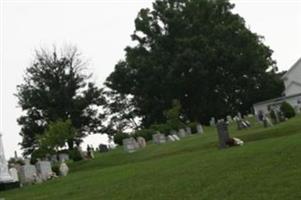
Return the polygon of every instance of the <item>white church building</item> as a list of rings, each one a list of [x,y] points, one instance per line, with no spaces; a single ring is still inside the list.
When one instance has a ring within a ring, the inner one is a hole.
[[[278,106],[283,102],[285,101],[293,106],[298,113],[301,112],[301,57],[289,70],[282,78],[284,82],[285,87],[285,91],[284,92],[285,96],[265,101],[254,104],[253,106],[255,114],[258,116],[259,112],[268,113],[270,108],[273,107]]]

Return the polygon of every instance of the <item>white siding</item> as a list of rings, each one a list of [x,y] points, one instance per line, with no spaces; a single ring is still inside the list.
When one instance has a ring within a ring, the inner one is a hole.
[[[299,59],[299,60],[287,74],[285,75],[284,82],[286,88],[285,91],[285,95],[288,96],[301,93],[301,87],[299,84],[300,84],[301,84],[301,59]],[[300,83],[298,84],[296,84],[293,82]]]

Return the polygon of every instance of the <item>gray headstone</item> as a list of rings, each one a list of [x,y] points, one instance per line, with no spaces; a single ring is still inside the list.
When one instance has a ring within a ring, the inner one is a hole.
[[[138,144],[135,139],[131,137],[132,138],[129,138],[123,139],[123,145],[124,151],[129,152],[127,153],[132,153],[136,151],[139,145]]]
[[[227,121],[230,123],[234,122],[233,121],[232,117],[229,115],[227,117]]]
[[[36,163],[36,167],[38,175],[42,180],[46,180],[53,174],[51,166],[51,163],[48,161],[39,161]]]
[[[190,127],[187,127],[185,128],[187,135],[191,135],[192,133],[192,131]]]
[[[23,184],[33,183],[35,180],[36,175],[37,177],[37,171],[35,166],[30,164],[29,160],[26,159],[25,161],[25,165],[21,166],[20,169],[19,174],[20,182]]]
[[[179,129],[178,136],[181,138],[186,137],[186,133],[184,129]]]
[[[142,137],[137,137],[137,142],[140,148],[142,148],[146,147],[146,142],[144,138]]]
[[[156,144],[161,144],[166,143],[166,139],[165,135],[161,134],[162,133],[159,133],[155,134],[151,137],[153,137],[153,142]]]
[[[211,127],[215,127],[216,125],[216,121],[214,117],[212,117],[210,121],[210,125]]]
[[[218,121],[217,125],[217,129],[219,141],[219,147],[222,148],[226,148],[228,146],[227,143],[228,142],[230,138],[229,136],[228,125],[224,120],[219,120],[221,121]]]
[[[61,153],[58,155],[59,159],[60,162],[64,161],[68,161],[69,159],[69,155],[66,153]]]
[[[197,124],[196,127],[197,133],[203,134],[202,133],[204,132],[203,128],[201,124]]]

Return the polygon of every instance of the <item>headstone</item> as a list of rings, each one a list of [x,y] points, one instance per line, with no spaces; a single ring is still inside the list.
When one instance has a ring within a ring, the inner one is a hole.
[[[192,133],[192,131],[190,127],[186,127],[185,130],[187,135],[191,135]]]
[[[16,168],[11,168],[10,167],[9,172],[14,182],[19,182],[18,172]]]
[[[58,155],[59,159],[60,162],[64,161],[68,161],[69,159],[69,155],[66,153],[61,153]]]
[[[69,168],[65,162],[66,161],[62,161],[59,168],[60,174],[62,176],[67,176],[68,172],[69,172]]]
[[[168,135],[167,138],[167,140],[173,142],[177,140],[172,136],[172,135]]]
[[[161,144],[166,143],[166,139],[165,135],[161,134],[162,133],[159,133],[155,134],[151,137],[153,137],[153,142],[156,144]]]
[[[237,117],[240,119],[242,119],[242,115],[239,111],[237,114]]]
[[[186,133],[184,129],[179,129],[178,134],[179,137],[182,138],[186,137]]]
[[[196,127],[197,133],[202,134],[204,132],[203,128],[201,124],[197,124]]]
[[[230,123],[234,122],[233,121],[232,117],[229,115],[227,117],[227,121]]]
[[[176,135],[177,133],[177,131],[173,130],[171,130],[170,133],[170,135]]]
[[[138,143],[140,148],[142,148],[146,147],[146,142],[144,138],[142,137],[137,137],[137,143]]]
[[[137,145],[138,147],[136,140],[133,137],[129,138],[123,139],[123,145],[124,151],[129,152],[127,153],[132,153],[136,151],[137,149]]]
[[[172,135],[175,140],[179,141],[180,139],[176,134],[174,135]]]
[[[217,129],[219,141],[219,147],[222,148],[226,148],[228,146],[227,143],[229,141],[230,137],[229,138],[228,124],[223,120],[219,120],[217,124]]]
[[[212,117],[210,121],[210,125],[211,127],[215,127],[216,125],[216,121],[214,117]]]
[[[37,175],[37,171],[35,166],[30,164],[30,161],[27,159],[25,159],[25,165],[24,165],[20,167],[19,176],[20,180],[22,184],[29,184],[34,183],[35,179],[35,178]]]
[[[56,154],[52,155],[51,154],[50,159],[51,163],[54,164],[58,162],[58,159]]]
[[[37,174],[43,181],[48,180],[51,175],[53,174],[51,166],[51,163],[48,161],[38,161],[36,164]]]
[[[240,130],[245,128],[245,125],[244,127],[242,119],[238,118],[237,119],[236,121],[237,125],[237,129]]]
[[[99,148],[99,152],[104,153],[109,151],[108,146],[104,144],[100,144],[98,150]]]

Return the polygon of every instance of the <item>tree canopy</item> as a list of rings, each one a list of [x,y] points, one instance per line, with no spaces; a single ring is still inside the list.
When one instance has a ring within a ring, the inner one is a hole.
[[[46,49],[37,50],[33,62],[26,70],[23,83],[17,86],[17,91],[18,105],[23,109],[23,114],[18,120],[18,124],[22,126],[20,134],[23,139],[21,143],[25,155],[30,154],[39,147],[39,136],[44,134],[47,128],[51,122],[70,120],[72,125],[77,131],[73,138],[68,140],[69,148],[73,148],[73,144],[81,142],[81,138],[90,133],[97,133],[101,128],[101,123],[102,115],[97,108],[101,105],[103,100],[101,95],[102,91],[90,80],[91,75],[86,73],[86,64],[76,47],[67,47],[61,51],[59,56],[55,48],[52,52]]]
[[[160,123],[166,121],[163,111],[171,107],[173,99],[178,99],[182,105],[181,114],[186,120],[207,123],[212,116],[223,117],[228,114],[233,114],[239,111],[243,113],[249,112],[252,104],[258,101],[281,95],[283,86],[275,72],[276,64],[272,57],[272,50],[263,43],[263,37],[251,32],[246,26],[243,18],[232,12],[234,5],[227,0],[212,1],[208,0],[158,0],[153,3],[153,9],[141,9],[135,21],[135,28],[132,38],[136,45],[126,47],[126,57],[115,65],[115,69],[106,80],[105,85],[121,95],[131,95],[133,104],[136,108],[135,113],[142,118],[142,126],[149,126],[154,123]]]

